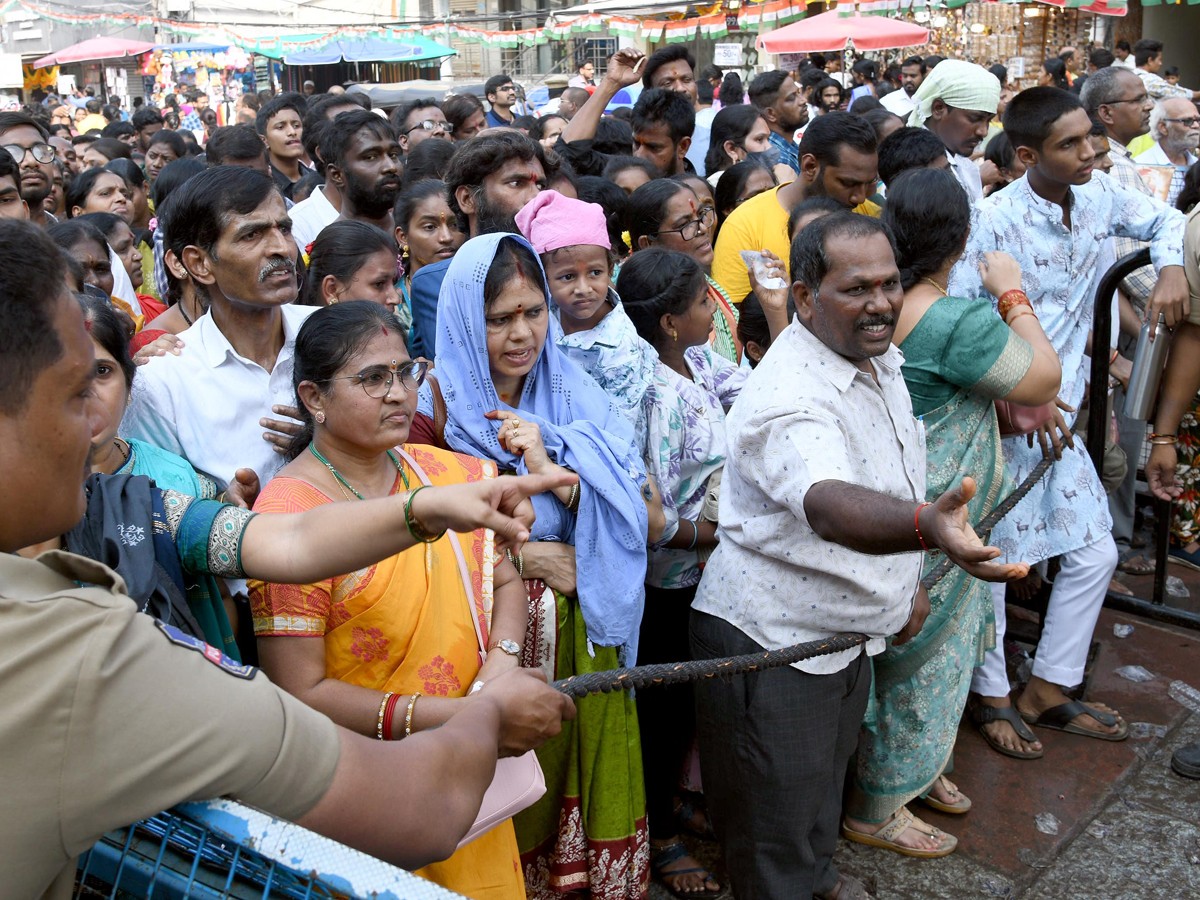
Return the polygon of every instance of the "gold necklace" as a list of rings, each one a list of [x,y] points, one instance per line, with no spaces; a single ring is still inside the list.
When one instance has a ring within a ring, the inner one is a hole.
[[[928,277],[923,277],[921,281],[930,285],[936,289],[943,297],[948,297],[947,289]]]

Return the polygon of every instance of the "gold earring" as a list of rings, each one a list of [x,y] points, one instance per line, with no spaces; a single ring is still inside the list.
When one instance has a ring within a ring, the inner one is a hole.
[[[676,329],[672,328],[670,333],[673,341],[678,342],[678,335]]]
[[[326,420],[326,414],[322,411],[317,411],[314,415],[314,419],[317,424],[324,424]]]

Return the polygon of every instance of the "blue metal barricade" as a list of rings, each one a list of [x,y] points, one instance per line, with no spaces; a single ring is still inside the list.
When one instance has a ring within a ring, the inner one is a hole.
[[[137,898],[304,898],[363,898],[405,900],[448,900],[459,896],[421,878],[284,821],[228,800],[186,804],[107,835],[79,860],[76,897]]]

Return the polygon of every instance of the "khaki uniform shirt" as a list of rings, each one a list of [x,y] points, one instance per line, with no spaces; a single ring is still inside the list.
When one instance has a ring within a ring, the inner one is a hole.
[[[185,801],[229,795],[283,818],[296,819],[310,810],[329,788],[340,751],[334,723],[273,685],[264,674],[222,658],[218,652],[137,612],[120,576],[98,562],[54,550],[32,561],[0,553],[0,766],[5,786],[4,816],[0,816],[0,892],[11,897],[70,897],[75,858],[105,833]]]

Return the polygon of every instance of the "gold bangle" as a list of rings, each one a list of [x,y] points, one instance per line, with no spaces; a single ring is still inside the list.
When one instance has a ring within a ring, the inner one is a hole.
[[[1031,306],[1024,304],[1014,306],[1009,312],[1009,316],[1005,321],[1010,328],[1016,319],[1026,315],[1031,315],[1036,319],[1038,318],[1036,313]]]
[[[571,512],[577,512],[579,507],[580,493],[580,482],[577,481],[573,486],[566,505],[566,509]]]
[[[394,692],[386,692],[379,708],[377,722],[377,732],[376,736],[378,740],[385,740],[384,729],[384,722],[385,714],[388,703]]]
[[[423,543],[433,543],[439,540],[446,534],[446,530],[437,533],[431,532],[418,521],[413,511],[413,503],[415,498],[420,491],[426,489],[430,485],[421,485],[410,493],[404,506],[405,523],[411,535],[415,541]]]
[[[421,692],[416,692],[412,694],[406,711],[405,720],[404,736],[407,737],[411,735],[412,731],[412,721],[415,705],[419,697],[422,696]]]
[[[506,550],[507,557],[516,569],[520,578],[524,581],[523,570],[523,555],[520,553],[515,554],[510,550]]]
[[[1177,440],[1172,436],[1162,435],[1149,438],[1148,441],[1151,445],[1162,446],[1174,446]]]

